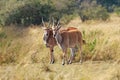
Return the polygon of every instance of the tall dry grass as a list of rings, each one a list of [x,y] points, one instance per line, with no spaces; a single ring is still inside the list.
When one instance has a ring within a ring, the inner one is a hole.
[[[119,21],[120,23],[120,18],[118,17],[114,14],[112,15],[111,16],[110,20],[105,22],[93,21],[89,21],[82,24],[81,23],[79,19],[74,20],[69,24],[66,26],[73,26],[78,27],[81,32],[83,33],[83,37],[86,41],[87,44],[85,45],[84,50],[84,54],[86,57],[87,59],[87,57],[92,59],[93,60],[116,60],[120,59],[120,34],[119,36],[120,32],[120,26]]]
[[[105,22],[89,21],[85,23],[81,23],[81,21],[77,18],[73,20],[67,25],[64,26],[66,27],[71,26],[76,27],[82,32],[83,36],[83,37],[86,41],[86,43],[83,47],[84,61],[82,65],[80,65],[77,61],[79,60],[78,53],[76,53],[74,64],[62,66],[61,61],[62,51],[56,46],[54,51],[55,59],[55,64],[49,64],[49,49],[44,46],[42,38],[43,34],[43,30],[38,26],[33,26],[25,28],[23,27],[17,27],[13,25],[4,27],[0,27],[0,80],[97,80],[120,80],[120,63],[119,65],[120,59],[120,26],[119,21],[120,23],[120,18],[115,16],[116,15],[112,15],[110,20]]]

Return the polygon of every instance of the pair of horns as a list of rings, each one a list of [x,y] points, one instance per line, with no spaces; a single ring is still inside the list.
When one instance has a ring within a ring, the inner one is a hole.
[[[46,28],[45,23],[43,19],[43,18],[42,16],[42,22],[44,28],[45,26]],[[50,26],[50,20],[49,23],[47,27],[51,27]]]
[[[55,22],[53,17],[52,16],[53,23],[52,28],[55,28]],[[44,19],[43,21],[43,16],[42,18],[42,23],[44,27],[46,27],[45,24]],[[56,27],[57,29],[59,26],[60,22],[59,21],[61,20],[58,20]],[[48,27],[50,27],[50,23],[51,21],[49,19],[49,23]]]

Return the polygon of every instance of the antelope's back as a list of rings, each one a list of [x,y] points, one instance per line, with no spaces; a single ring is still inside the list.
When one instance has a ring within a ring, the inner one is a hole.
[[[69,45],[76,45],[80,43],[81,43],[82,39],[82,36],[80,31],[78,30],[70,30],[72,31],[68,31],[67,33],[69,37],[68,36],[69,40]]]
[[[82,37],[81,33],[77,28],[73,29],[72,28],[70,29],[65,31],[65,30],[61,32],[61,35],[63,39],[63,44],[66,44],[66,46],[73,47],[78,44],[79,44],[82,39]]]

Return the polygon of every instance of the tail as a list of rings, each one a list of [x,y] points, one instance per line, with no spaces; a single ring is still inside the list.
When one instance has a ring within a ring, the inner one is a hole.
[[[82,40],[84,45],[85,43],[86,45],[86,41],[84,40]]]

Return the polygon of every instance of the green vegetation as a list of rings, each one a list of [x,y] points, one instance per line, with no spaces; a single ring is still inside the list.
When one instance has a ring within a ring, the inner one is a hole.
[[[85,22],[83,21],[90,20],[100,20],[107,21],[105,20],[109,19],[109,15],[107,11],[104,7],[98,6],[92,6],[94,7],[85,8],[81,9],[79,13],[80,16],[82,21]]]
[[[120,18],[120,6],[119,8],[115,8],[115,11]]]
[[[67,20],[66,21],[66,22],[71,21],[69,20],[73,17],[69,18],[74,11],[74,8],[72,8],[72,0],[67,2],[68,1],[59,1],[59,4],[63,4],[61,5],[56,5],[58,4],[58,0],[57,2],[55,2],[51,0],[44,0],[46,1],[38,0],[29,0],[31,1],[23,0],[24,1],[16,0],[9,0],[7,1],[1,1],[0,3],[3,4],[3,3],[6,5],[1,5],[0,14],[0,24],[5,25],[15,24],[22,25],[38,24],[41,24],[41,19],[43,16],[44,21],[49,21],[50,18],[53,17],[58,20],[59,19],[63,17],[64,15],[66,19],[67,18],[69,19]],[[59,7],[61,8],[58,8]]]
[[[27,3],[26,5],[19,7],[15,10],[11,11],[11,15],[10,13],[7,19],[5,24],[9,24],[8,25],[12,23],[15,24],[29,25],[30,24],[40,24],[41,20],[40,20],[42,17],[46,20],[48,20],[51,14],[55,11],[54,7],[53,7],[49,4],[41,4],[41,2],[35,2],[31,3]]]
[[[43,17],[45,21],[48,21],[53,17],[57,20],[61,19],[61,23],[64,24],[66,24],[71,20],[78,14],[83,22],[87,20],[102,20],[107,21],[105,20],[109,19],[109,12],[113,12],[115,11],[119,16],[119,7],[120,1],[118,0],[117,1],[111,0],[92,0],[94,1],[88,0],[79,0],[81,1],[68,0],[64,1],[64,0],[59,1],[53,0],[1,0],[0,3],[0,24],[3,25],[8,25],[12,24],[23,25],[27,26],[31,24],[41,24],[41,18]]]

